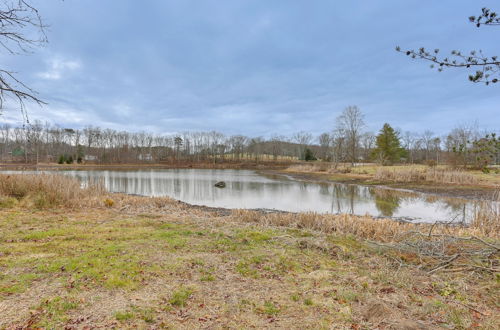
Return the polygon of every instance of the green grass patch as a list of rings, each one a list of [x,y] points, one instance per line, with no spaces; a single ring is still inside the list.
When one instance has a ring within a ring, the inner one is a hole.
[[[173,292],[171,298],[169,299],[169,303],[173,306],[180,307],[184,307],[194,291],[192,288],[186,287],[180,287],[180,288]]]
[[[263,268],[261,267],[266,260],[266,256],[252,256],[239,261],[236,266],[236,271],[242,275],[246,277],[251,277],[255,278],[259,277],[259,271]]]
[[[134,318],[134,314],[132,312],[126,311],[124,312],[115,312],[114,315],[116,319],[116,320],[121,321],[126,321],[131,319]]]
[[[280,308],[278,308],[274,302],[270,301],[266,301],[263,305],[264,306],[260,306],[257,308],[257,312],[261,314],[265,314],[269,316],[274,316],[280,313]]]

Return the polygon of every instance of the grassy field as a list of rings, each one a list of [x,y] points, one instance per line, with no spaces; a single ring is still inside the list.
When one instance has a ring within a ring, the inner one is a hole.
[[[27,208],[21,203],[0,209],[0,328],[66,328],[103,327],[132,328],[260,328],[267,327],[290,328],[369,328],[376,327],[416,329],[481,327],[488,329],[498,328],[498,275],[480,271],[429,272],[425,270],[415,254],[388,250],[370,242],[364,237],[380,237],[382,241],[389,241],[388,235],[373,233],[374,225],[356,235],[348,234],[354,224],[349,220],[338,220],[337,229],[325,230],[324,218],[314,215],[262,215],[248,211],[219,212],[195,208],[167,199],[113,196],[114,200],[103,200],[101,207],[57,207],[46,209]],[[381,231],[397,233],[399,226],[387,223]]]
[[[500,209],[485,207],[469,227],[399,223],[391,220],[376,220],[368,216],[273,213],[195,207],[166,198],[148,198],[106,193],[98,184],[82,188],[75,178],[50,175],[1,175],[0,183],[0,329],[37,328],[186,328],[369,328],[420,329],[477,327],[494,330],[500,326],[498,316]]]

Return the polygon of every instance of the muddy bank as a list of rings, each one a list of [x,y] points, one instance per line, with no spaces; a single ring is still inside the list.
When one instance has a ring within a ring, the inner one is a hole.
[[[376,186],[407,190],[446,197],[464,198],[474,200],[494,200],[494,194],[499,188],[488,186],[455,185],[435,183],[431,182],[427,183],[404,183],[386,182],[374,180],[369,176],[360,175],[342,174],[339,173],[333,174],[294,172],[278,169],[264,169],[258,171],[265,175],[283,175],[291,178],[295,180],[320,183],[337,183],[356,184],[368,186]]]

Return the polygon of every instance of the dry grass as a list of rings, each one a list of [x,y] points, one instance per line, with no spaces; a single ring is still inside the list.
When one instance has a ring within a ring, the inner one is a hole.
[[[311,173],[327,173],[331,174],[336,173],[350,173],[352,168],[350,165],[345,164],[339,165],[336,168],[332,163],[322,162],[316,162],[318,163],[302,164],[298,164],[289,166],[286,170],[290,172]]]
[[[382,250],[350,235],[322,232],[319,225],[316,230],[289,228],[281,216],[283,226],[264,225],[234,216],[222,216],[167,199],[132,197],[113,195],[114,204],[110,207],[73,209],[31,210],[20,208],[12,210],[0,209],[0,273],[0,328],[126,328],[130,329],[163,328],[183,329],[206,328],[351,328],[358,329],[381,328],[468,328],[480,325],[486,329],[498,329],[498,321],[495,317],[498,285],[491,274],[478,270],[463,274],[438,272],[430,274],[413,264],[419,260],[411,254]],[[303,214],[297,222],[303,225],[318,223],[319,218]]]
[[[483,235],[494,235],[498,236],[500,232],[500,189],[494,193],[492,201],[482,201],[479,205],[478,210],[477,210],[473,221],[471,227],[480,229]]]
[[[478,236],[483,237],[500,238],[500,229],[498,226],[498,217],[487,218],[488,214],[484,213],[481,221],[476,221],[469,226],[452,226],[444,224],[426,224],[422,223],[418,224],[399,222],[388,219],[375,219],[370,216],[360,216],[345,214],[335,215],[329,214],[307,213],[271,213],[265,214],[256,211],[242,210],[234,210],[232,214],[232,218],[237,221],[251,223],[257,223],[266,226],[282,226],[291,228],[312,230],[327,233],[335,233],[345,235],[351,235],[363,239],[375,240],[381,242],[396,242],[408,232],[413,231],[428,232],[432,229],[432,233],[463,237]],[[496,224],[491,227],[485,226],[488,224]]]
[[[0,176],[1,194],[20,203],[0,207],[0,328],[270,328],[431,328],[435,327],[466,328],[480,324],[487,329],[499,328],[495,317],[498,283],[482,259],[471,271],[444,273],[451,269],[437,257],[392,248],[392,244],[409,242],[406,235],[412,231],[465,238],[446,245],[447,253],[484,251],[484,246],[466,238],[474,235],[497,245],[498,229],[485,231],[486,219],[467,228],[438,225],[400,223],[386,219],[378,220],[368,216],[273,213],[239,210],[231,211],[190,206],[169,198],[152,198],[105,193],[99,185],[82,189],[77,180],[62,176]],[[54,208],[37,210],[30,206],[38,197],[47,195]],[[411,243],[424,248],[436,246],[430,238],[415,236]],[[459,258],[455,262],[466,263],[469,259]]]
[[[314,163],[302,163],[289,166],[286,171],[298,173],[320,173],[337,174],[339,179],[344,175],[348,178],[354,178],[362,180],[366,180],[375,179],[379,181],[410,183],[423,183],[430,182],[448,184],[481,185],[483,186],[500,187],[500,173],[491,173],[487,174],[477,170],[466,170],[453,168],[443,165],[433,167],[429,167],[424,165],[402,165],[384,166],[369,164],[359,164],[353,167],[349,164],[342,163],[335,167],[333,163],[323,162],[316,162]]]
[[[74,207],[84,205],[88,205],[99,200],[106,192],[101,183],[93,183],[83,188],[77,178],[68,177],[63,175],[43,174],[13,174],[10,175],[0,174],[0,204],[12,204],[19,202],[41,208],[60,206]]]
[[[431,182],[449,184],[463,184],[474,185],[479,183],[477,177],[472,174],[462,171],[450,169],[432,168],[411,167],[394,169],[381,167],[376,172],[374,176],[374,180],[387,181],[408,183],[409,182]]]

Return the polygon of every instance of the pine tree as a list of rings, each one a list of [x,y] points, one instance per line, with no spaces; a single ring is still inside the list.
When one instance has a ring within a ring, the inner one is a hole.
[[[405,152],[400,143],[399,135],[389,124],[385,123],[383,127],[380,131],[376,138],[376,147],[373,153],[374,158],[380,162],[384,165],[388,165],[398,161],[404,156]]]

